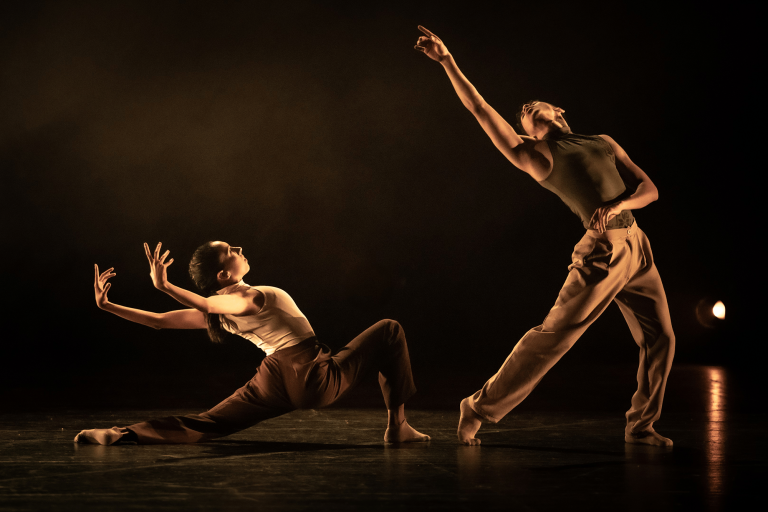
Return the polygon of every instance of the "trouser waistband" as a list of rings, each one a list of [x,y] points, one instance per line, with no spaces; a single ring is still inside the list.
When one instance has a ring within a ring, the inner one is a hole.
[[[612,241],[629,238],[630,237],[635,236],[639,229],[635,220],[630,227],[607,230],[602,233],[593,229],[587,229],[586,234],[593,238],[600,238],[605,240]]]

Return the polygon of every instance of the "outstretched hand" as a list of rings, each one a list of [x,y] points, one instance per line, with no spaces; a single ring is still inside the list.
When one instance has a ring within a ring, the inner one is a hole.
[[[450,54],[447,48],[440,38],[424,27],[419,24],[418,29],[426,35],[424,36],[420,36],[417,41],[417,44],[413,47],[417,50],[425,54],[433,60],[440,62],[449,56]]]
[[[147,243],[144,243],[145,252],[150,265],[150,276],[155,287],[160,290],[165,290],[168,284],[166,268],[174,262],[173,258],[166,263],[165,260],[169,254],[169,250],[167,250],[160,256],[160,252],[162,244],[160,241],[157,245],[153,253],[151,253]]]
[[[111,283],[107,283],[108,279],[116,275],[116,274],[112,272],[115,268],[109,268],[100,274],[99,269],[97,264],[94,265],[95,276],[94,285],[95,297],[97,305],[101,310],[108,302],[107,292],[111,287]]]
[[[591,228],[596,230],[601,233],[605,232],[607,223],[622,211],[621,204],[622,203],[619,202],[597,208],[593,214],[589,224]]]

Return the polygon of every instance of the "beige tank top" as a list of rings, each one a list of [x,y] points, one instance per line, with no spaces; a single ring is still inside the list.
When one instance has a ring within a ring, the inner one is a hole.
[[[315,335],[313,330],[306,317],[299,309],[291,297],[284,291],[278,288],[267,286],[249,286],[242,281],[220,290],[216,294],[230,294],[242,289],[256,289],[264,295],[265,301],[260,311],[255,315],[246,316],[220,315],[222,328],[231,333],[236,334],[250,341],[269,355],[283,348],[293,346]]]

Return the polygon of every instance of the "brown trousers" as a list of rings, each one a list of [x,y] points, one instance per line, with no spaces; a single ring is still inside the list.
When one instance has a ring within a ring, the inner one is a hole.
[[[613,301],[617,303],[640,350],[637,378],[638,388],[631,401],[631,408],[626,414],[626,433],[635,433],[652,429],[653,424],[660,416],[665,388],[674,355],[675,340],[665,294],[648,239],[635,223],[630,228],[614,229],[601,234],[590,229],[575,247],[568,275],[555,304],[542,324],[527,332],[514,348],[498,372],[478,391],[470,397],[470,404],[475,411],[489,422],[496,423],[527,397],[545,375]]]
[[[264,359],[253,378],[230,397],[207,412],[195,415],[166,417],[139,423],[126,427],[137,435],[139,444],[195,443],[227,435],[247,428],[260,422],[298,409],[317,408],[331,404],[373,371],[379,371],[379,382],[387,409],[396,409],[415,393],[406,339],[401,325],[394,320],[382,320],[366,330],[333,356],[313,338],[304,341],[297,345],[280,350]]]

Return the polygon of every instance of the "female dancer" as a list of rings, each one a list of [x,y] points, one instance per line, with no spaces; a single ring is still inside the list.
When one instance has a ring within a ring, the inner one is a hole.
[[[418,38],[415,48],[443,66],[458,96],[496,146],[512,164],[535,179],[542,186],[558,195],[580,218],[587,231],[574,250],[568,276],[553,307],[542,324],[529,330],[516,345],[499,370],[483,387],[460,403],[461,418],[457,431],[460,442],[469,445],[481,444],[475,436],[484,420],[496,424],[529,395],[545,375],[613,301],[617,303],[640,350],[637,377],[638,387],[627,413],[624,436],[627,443],[672,446],[673,441],[655,432],[653,425],[660,417],[665,388],[674,356],[675,342],[666,296],[648,239],[635,221],[632,211],[647,206],[658,198],[658,190],[647,175],[612,138],[606,135],[587,136],[572,133],[563,116],[564,110],[546,102],[534,101],[523,106],[520,115],[521,126],[526,135],[521,136],[488,104],[463,74],[442,40],[424,27],[418,26],[424,35]]]
[[[75,438],[75,442],[109,445],[122,442],[135,442],[141,444],[188,443],[207,441],[245,429],[259,422],[299,409],[322,407],[331,404],[362,379],[371,370],[379,370],[379,381],[388,411],[388,422],[384,437],[385,442],[422,442],[431,439],[407,424],[403,405],[415,392],[406,340],[401,326],[394,320],[382,320],[366,330],[333,356],[325,345],[319,343],[309,323],[288,294],[277,288],[266,286],[249,286],[241,280],[251,268],[241,249],[222,242],[209,242],[199,247],[192,257],[189,268],[190,275],[203,296],[168,283],[166,269],[174,260],[166,261],[169,251],[161,255],[160,242],[153,252],[144,244],[154,286],[192,309],[155,313],[121,306],[108,301],[109,279],[116,275],[111,268],[100,274],[96,264],[94,288],[98,307],[128,320],[155,328],[206,329],[214,342],[222,342],[225,330],[250,340],[267,354],[253,379],[213,409],[201,414],[160,418],[121,428],[83,430]]]

